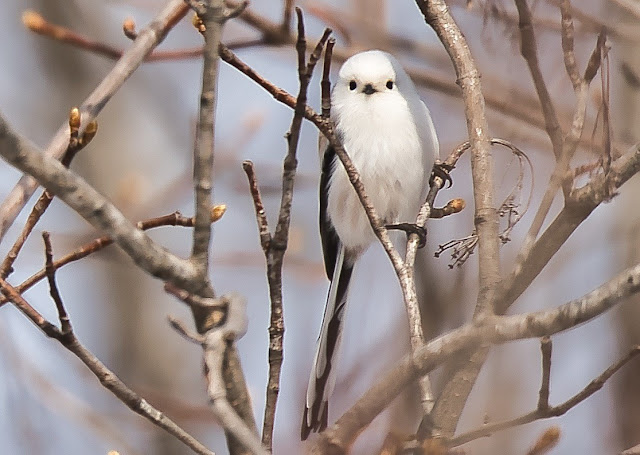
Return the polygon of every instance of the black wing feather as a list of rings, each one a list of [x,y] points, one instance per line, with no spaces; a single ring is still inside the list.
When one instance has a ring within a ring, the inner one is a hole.
[[[339,238],[329,218],[327,210],[328,208],[328,194],[330,178],[335,166],[336,155],[333,147],[328,146],[323,156],[319,194],[319,225],[326,273],[329,280],[332,280],[339,246]]]

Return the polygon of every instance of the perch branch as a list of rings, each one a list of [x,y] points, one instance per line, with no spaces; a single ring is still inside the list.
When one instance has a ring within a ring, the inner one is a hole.
[[[311,448],[311,453],[318,454],[330,453],[339,454],[345,453],[358,435],[398,394],[414,381],[458,353],[474,350],[479,346],[486,346],[521,339],[552,335],[579,325],[600,315],[622,301],[627,297],[640,291],[640,264],[627,269],[606,283],[582,297],[549,310],[508,316],[489,316],[481,320],[470,323],[441,336],[425,344],[415,352],[401,360],[388,374],[373,386],[334,424],[320,434]],[[575,397],[568,401],[573,403]]]

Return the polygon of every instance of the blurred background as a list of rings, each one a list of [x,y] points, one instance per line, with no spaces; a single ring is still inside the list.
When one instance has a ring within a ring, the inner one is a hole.
[[[56,277],[78,338],[132,388],[219,454],[227,453],[223,434],[207,408],[200,347],[186,342],[166,323],[169,314],[190,323],[190,311],[163,291],[162,283],[140,272],[123,253],[112,247],[60,269]],[[103,453],[114,449],[123,454],[181,454],[190,450],[131,411],[105,390],[76,358],[41,333],[12,306],[0,307],[0,446],[5,454]],[[250,158],[255,164],[269,219],[274,226],[280,199],[281,168],[292,111],[228,65],[221,64],[215,158],[214,202],[227,204],[227,214],[214,225],[211,274],[216,292],[239,291],[248,298],[249,331],[238,343],[259,426],[262,419],[267,372],[269,305],[264,258],[260,247],[253,207],[240,162]],[[192,216],[191,157],[201,78],[200,58],[143,64],[100,114],[98,136],[74,161],[73,168],[112,200],[134,222],[178,211]],[[50,21],[120,48],[130,45],[120,29],[125,18],[132,17],[140,30],[165,3],[159,0],[3,0],[0,17],[0,110],[17,130],[44,148],[75,105],[79,105],[113,65],[113,61],[30,33],[21,24],[23,10],[34,9]],[[410,69],[433,116],[444,157],[467,137],[462,101],[455,95],[455,74],[448,57],[413,2],[375,0],[297,1],[305,12],[309,42],[317,39],[326,25],[335,29],[337,52],[351,53],[370,48],[389,49]],[[305,122],[298,152],[299,165],[289,246],[284,268],[285,354],[274,439],[275,454],[302,453],[299,431],[303,400],[328,285],[324,275],[317,224],[317,184],[320,176],[316,129]],[[518,18],[512,1],[448,1],[481,69],[492,135],[509,140],[526,152],[533,162],[535,182],[532,207],[537,207],[554,163],[528,70],[519,52]],[[330,420],[336,420],[378,378],[408,351],[408,330],[399,288],[386,256],[376,244],[355,270],[335,394],[331,401]],[[639,259],[638,224],[636,176],[610,204],[597,208],[511,309],[511,313],[550,308],[587,293]],[[639,364],[630,363],[592,397],[559,419],[537,422],[470,443],[464,449],[473,454],[525,453],[545,428],[557,424],[563,433],[555,453],[615,453],[640,442]],[[619,152],[638,141],[640,2],[633,0],[584,0],[574,3],[578,63],[583,69],[603,26],[608,28],[613,141]],[[473,230],[473,204],[469,164],[466,156],[452,174],[455,185],[439,194],[439,205],[457,196],[468,201],[463,213],[429,223],[428,243],[419,256],[418,272],[426,333],[432,337],[470,320],[477,292],[477,256],[460,267],[449,268],[450,257],[433,258],[439,244],[468,235]],[[575,394],[640,339],[637,305],[630,301],[595,321],[554,337],[550,403],[556,404]],[[470,397],[458,429],[463,431],[535,409],[540,378],[539,341],[529,340],[494,348]],[[54,200],[18,259],[10,283],[17,284],[44,266],[41,231],[50,231],[56,258],[95,238],[99,234],[60,201]],[[560,16],[555,0],[532,2],[542,69],[564,127],[568,128],[576,99],[564,69],[559,30]],[[239,56],[269,80],[293,94],[298,92],[295,49],[255,45],[236,49]],[[408,391],[361,436],[354,453],[375,453],[388,431],[414,432],[417,418],[415,391]],[[594,126],[603,91],[598,75],[592,84],[584,144],[574,163],[596,162],[601,126]],[[181,256],[189,254],[191,229],[168,227],[149,231],[153,238]],[[518,168],[508,152],[495,148],[497,192],[502,199],[509,194]],[[171,32],[160,49],[192,48],[202,41],[187,19]],[[509,274],[518,247],[532,219],[534,209],[525,216],[502,251],[503,274]],[[225,43],[255,42],[261,32],[237,19],[225,27]],[[28,301],[51,320],[57,317],[45,282],[24,293]],[[282,21],[282,2],[254,0],[251,9],[274,24]],[[0,199],[4,199],[20,175],[8,165],[0,162]],[[0,245],[4,257],[28,214],[35,197]],[[310,105],[319,110],[319,71],[310,89]],[[434,375],[436,390],[441,379],[438,370]]]

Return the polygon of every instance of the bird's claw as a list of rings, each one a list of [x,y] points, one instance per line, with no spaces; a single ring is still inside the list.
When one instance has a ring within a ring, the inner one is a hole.
[[[452,187],[453,181],[450,175],[450,171],[454,168],[451,165],[443,163],[436,163],[433,168],[430,180],[430,185],[435,177],[440,177],[448,186],[445,187]]]
[[[418,235],[418,249],[423,248],[426,244],[427,231],[425,227],[416,225],[415,223],[400,223],[396,224],[391,224],[384,226],[389,230],[399,230],[404,231],[407,235],[414,234]]]

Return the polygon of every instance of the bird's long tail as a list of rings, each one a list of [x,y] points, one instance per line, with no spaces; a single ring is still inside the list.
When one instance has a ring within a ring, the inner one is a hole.
[[[339,251],[336,261],[325,309],[321,331],[318,339],[317,348],[307,390],[305,408],[303,415],[301,430],[301,439],[306,440],[311,431],[322,431],[327,427],[328,419],[328,400],[333,390],[336,378],[335,363],[337,358],[341,340],[343,319],[346,307],[348,288],[353,268],[353,262],[345,257],[345,248],[340,245]]]

